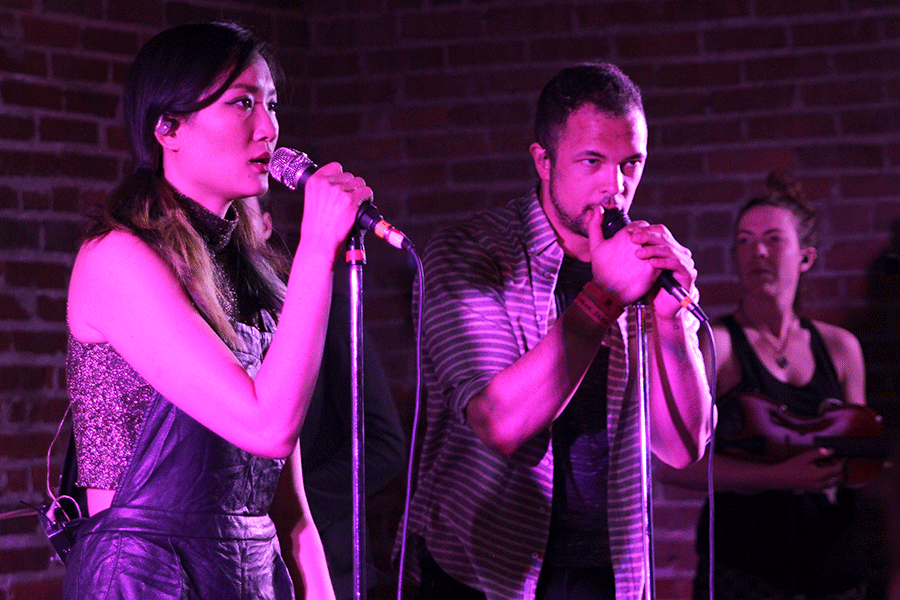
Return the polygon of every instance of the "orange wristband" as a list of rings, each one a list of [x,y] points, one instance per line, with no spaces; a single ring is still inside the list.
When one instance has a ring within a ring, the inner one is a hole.
[[[574,303],[597,324],[608,328],[624,310],[624,305],[614,296],[605,292],[591,280],[576,297]]]

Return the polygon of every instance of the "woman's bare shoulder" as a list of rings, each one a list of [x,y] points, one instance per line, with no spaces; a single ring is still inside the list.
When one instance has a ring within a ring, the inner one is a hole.
[[[84,242],[77,253],[69,285],[68,306],[69,327],[75,337],[85,342],[98,342],[107,341],[100,332],[103,328],[101,321],[134,307],[140,299],[172,286],[179,287],[172,271],[157,253],[135,235],[126,231],[114,230],[102,236]]]
[[[847,352],[855,352],[859,350],[860,344],[857,337],[850,331],[842,327],[822,321],[814,320],[813,323],[820,334],[833,359],[838,360],[845,356]]]

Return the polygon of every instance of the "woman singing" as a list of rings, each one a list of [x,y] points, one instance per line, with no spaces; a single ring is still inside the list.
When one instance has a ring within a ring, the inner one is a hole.
[[[69,348],[67,366],[81,485],[86,486],[90,518],[81,528],[67,562],[65,598],[293,599],[293,588],[268,513],[285,458],[296,452],[298,435],[318,373],[330,303],[333,265],[362,201],[373,194],[363,181],[334,163],[321,167],[306,184],[301,237],[285,286],[266,248],[253,233],[239,199],[268,191],[268,162],[278,140],[277,100],[273,64],[267,47],[245,29],[231,24],[189,24],[159,33],[140,50],[129,72],[124,93],[125,123],[136,168],[110,195],[103,211],[96,215],[74,263],[68,299]],[[295,530],[293,551],[301,565],[308,598],[333,598],[318,535],[307,514]],[[305,507],[298,461],[293,462],[296,502]]]

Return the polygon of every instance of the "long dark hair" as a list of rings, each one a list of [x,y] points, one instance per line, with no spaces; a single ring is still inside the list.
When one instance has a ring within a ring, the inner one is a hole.
[[[228,23],[194,23],[171,28],[156,35],[141,48],[129,70],[123,97],[125,124],[135,168],[109,195],[103,210],[90,215],[86,239],[98,238],[113,230],[130,231],[151,247],[170,266],[200,313],[223,340],[234,348],[239,342],[225,310],[225,291],[220,289],[209,253],[201,237],[191,224],[184,202],[164,178],[162,171],[162,150],[153,133],[161,118],[188,116],[214,103],[258,55],[265,59],[274,75],[278,73],[267,45],[244,27]],[[239,223],[230,243],[236,248],[242,262],[240,287],[258,296],[260,307],[279,313],[284,299],[283,261],[267,246],[256,239],[239,205],[235,202]]]

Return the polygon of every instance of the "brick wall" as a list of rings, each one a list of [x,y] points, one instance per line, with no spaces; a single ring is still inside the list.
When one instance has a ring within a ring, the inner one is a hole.
[[[862,338],[868,363],[870,399],[895,428],[898,369],[897,285],[889,269],[873,270],[874,259],[898,246],[900,211],[900,4],[881,0],[826,0],[792,3],[769,0],[637,0],[548,3],[531,0],[230,1],[0,0],[0,512],[43,501],[46,482],[45,453],[64,411],[65,292],[81,207],[100,198],[128,168],[121,126],[120,85],[131,57],[143,41],[164,26],[194,19],[240,19],[276,43],[289,80],[281,91],[282,144],[303,149],[319,162],[337,160],[372,183],[379,208],[421,248],[437,227],[521,193],[533,177],[527,152],[532,107],[539,88],[561,65],[598,56],[616,61],[644,89],[650,132],[650,158],[632,215],[664,223],[695,253],[706,312],[715,317],[733,308],[736,280],[729,253],[731,224],[738,203],[757,191],[770,168],[789,168],[802,178],[824,217],[820,259],[812,272],[810,313],[850,328]],[[398,252],[370,238],[365,273],[367,323],[387,365],[403,418],[411,423],[415,383],[413,329],[408,315],[413,273]],[[62,568],[54,563],[34,518],[0,520],[0,598],[58,598]],[[693,523],[701,495],[655,486],[658,597],[664,599],[688,598],[693,567]],[[401,481],[370,504],[377,553],[383,557],[401,508]],[[297,198],[277,190],[274,213],[287,238],[296,233],[300,210]],[[864,514],[872,532],[883,526],[876,500]],[[51,457],[51,481],[57,481],[61,447]],[[876,540],[872,550],[881,565],[885,559]]]

